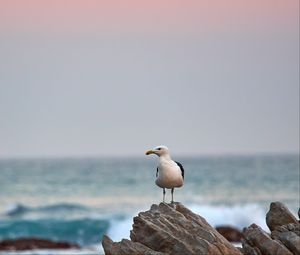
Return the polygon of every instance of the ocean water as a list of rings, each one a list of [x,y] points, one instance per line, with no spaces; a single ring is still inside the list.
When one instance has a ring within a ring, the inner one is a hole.
[[[60,241],[67,241],[79,244],[84,250],[71,252],[77,254],[97,254],[103,252],[100,244],[103,234],[108,234],[113,240],[118,241],[125,237],[128,238],[132,223],[132,217],[140,211],[149,209],[151,204],[162,202],[162,191],[154,184],[157,161],[156,157],[142,157],[140,158],[91,158],[79,159],[75,158],[63,159],[0,159],[0,240],[24,237],[37,237]],[[179,201],[194,211],[205,217],[212,226],[225,225],[231,225],[240,229],[254,222],[260,225],[267,230],[265,223],[265,215],[271,201],[283,201],[295,215],[299,207],[299,155],[269,155],[267,156],[219,156],[197,157],[176,157],[176,160],[182,163],[185,169],[185,187],[175,190],[175,201]],[[49,251],[9,253],[12,254],[53,254]],[[170,200],[170,195],[168,191],[166,200]],[[55,254],[65,254],[58,251],[57,250]]]

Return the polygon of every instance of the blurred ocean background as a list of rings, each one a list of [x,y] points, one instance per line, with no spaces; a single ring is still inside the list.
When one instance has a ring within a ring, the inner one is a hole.
[[[113,240],[117,241],[129,236],[132,223],[132,217],[140,211],[149,209],[151,204],[162,202],[162,190],[155,185],[156,157],[120,158],[106,158],[26,159],[0,159],[0,239],[14,239],[24,237],[36,237],[59,241],[66,241],[78,244],[84,248],[81,254],[96,254],[102,249],[100,244],[103,234],[108,234]],[[184,187],[175,190],[175,201],[179,201],[204,217],[214,226],[231,225],[240,229],[254,222],[266,229],[265,216],[271,201],[280,201],[284,203],[296,214],[299,204],[299,155],[294,155],[218,156],[184,157],[173,157],[183,164],[186,172],[185,183]],[[171,200],[168,192],[167,201]]]

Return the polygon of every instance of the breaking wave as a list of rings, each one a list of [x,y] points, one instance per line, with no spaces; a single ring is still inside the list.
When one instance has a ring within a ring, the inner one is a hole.
[[[73,204],[60,204],[45,206],[34,208],[19,204],[6,210],[7,220],[0,220],[0,239],[14,239],[24,237],[34,237],[43,238],[56,241],[66,241],[79,244],[81,246],[88,246],[101,243],[103,234],[107,234],[115,241],[119,241],[123,238],[129,238],[130,232],[132,228],[132,218],[137,214],[125,215],[108,215],[104,216],[100,214],[97,215],[93,209],[85,206]],[[265,209],[256,204],[235,205],[231,206],[227,205],[203,205],[191,204],[186,206],[196,213],[202,216],[213,226],[230,225],[235,227],[241,229],[253,223],[260,225],[263,229],[268,230],[265,221]],[[77,217],[55,217],[59,215],[69,216],[76,212]],[[36,217],[29,218],[25,216],[34,214]]]
[[[58,204],[48,205],[37,207],[31,207],[18,203],[10,206],[4,211],[4,215],[9,216],[20,216],[34,212],[37,213],[37,212],[42,213],[57,213],[61,212],[80,211],[86,211],[89,209],[88,208],[82,205],[78,204],[60,203]]]

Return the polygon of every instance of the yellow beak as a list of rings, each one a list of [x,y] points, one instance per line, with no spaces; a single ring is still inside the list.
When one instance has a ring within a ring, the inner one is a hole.
[[[145,154],[148,155],[156,153],[152,150],[148,150],[148,152],[147,150]]]

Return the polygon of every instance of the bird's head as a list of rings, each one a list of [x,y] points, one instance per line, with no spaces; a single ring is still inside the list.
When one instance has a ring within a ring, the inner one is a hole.
[[[146,155],[155,154],[160,157],[161,156],[165,155],[169,155],[169,150],[166,146],[162,145],[158,146],[156,146],[156,147],[150,150],[146,151],[145,155],[146,153]]]

